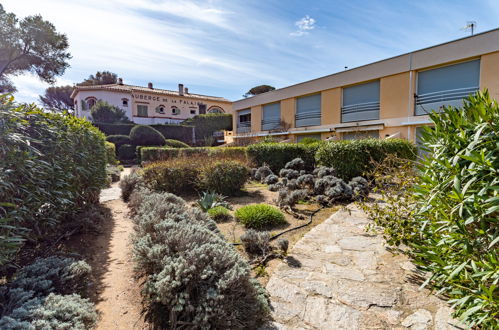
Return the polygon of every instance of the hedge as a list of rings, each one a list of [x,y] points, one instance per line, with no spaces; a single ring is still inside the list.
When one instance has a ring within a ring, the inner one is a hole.
[[[169,147],[176,148],[189,148],[190,146],[183,142],[177,140],[171,139],[166,139],[165,142],[166,142],[165,145]]]
[[[165,143],[165,139],[161,133],[155,129],[149,126],[145,125],[137,125],[130,131],[130,138],[133,145],[138,146],[163,146]]]
[[[207,147],[185,148],[157,147],[142,147],[140,149],[141,161],[150,161],[167,160],[173,158],[182,156],[199,155],[213,156],[214,155],[231,158],[241,158],[248,159],[246,147]]]
[[[315,153],[319,146],[324,142],[318,142],[314,144],[304,144],[270,143],[261,143],[250,145],[247,148],[248,156],[254,161],[257,166],[261,166],[266,163],[274,172],[278,172],[280,169],[284,168],[286,163],[296,158],[300,158],[305,161],[305,165],[309,170],[315,168]]]
[[[184,125],[162,124],[157,124],[155,125],[149,125],[158,131],[167,139],[172,139],[179,140],[186,143],[193,143],[195,139],[195,128],[192,126]],[[108,136],[115,135],[124,135],[129,136],[132,129],[137,124],[119,124],[97,123],[92,124],[100,129],[104,134]]]
[[[131,140],[128,135],[110,135],[105,139],[109,142],[114,143],[117,149],[119,149],[120,146],[124,144],[131,144]]]
[[[106,181],[106,161],[105,136],[88,121],[71,116],[47,113],[33,105],[16,105],[12,97],[0,96],[0,194],[0,265],[8,260],[13,249],[19,241],[14,238],[27,235],[32,242],[58,234],[66,224],[70,224],[71,218],[88,204],[98,202],[100,190]]]
[[[115,144],[114,144],[110,142],[106,141],[105,144],[106,153],[107,163],[113,165],[119,164],[116,158],[116,149]]]
[[[214,132],[222,130],[232,130],[232,114],[201,114],[188,119],[183,123],[185,124],[195,126],[196,140],[202,140],[209,137],[212,137]]]
[[[316,161],[318,165],[332,167],[336,170],[339,177],[346,180],[358,176],[363,176],[368,171],[372,169],[373,161],[378,162],[385,158],[387,154],[394,154],[400,158],[411,159],[415,159],[417,155],[417,151],[415,145],[408,141],[403,139],[360,139],[362,140],[340,141],[322,143],[318,149],[316,155]]]
[[[132,160],[136,158],[136,147],[132,145],[126,144],[122,145],[121,145],[118,150],[118,158],[121,160]]]

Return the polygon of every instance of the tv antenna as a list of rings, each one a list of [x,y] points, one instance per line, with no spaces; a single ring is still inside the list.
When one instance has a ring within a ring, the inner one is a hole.
[[[466,26],[461,29],[462,30],[469,31],[471,32],[471,36],[473,36],[477,25],[476,21],[467,21]]]

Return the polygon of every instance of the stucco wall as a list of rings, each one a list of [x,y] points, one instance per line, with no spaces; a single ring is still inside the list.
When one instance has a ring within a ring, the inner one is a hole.
[[[341,98],[342,88],[335,88],[327,90],[321,92],[321,124],[324,125],[333,124],[337,124],[341,122]]]
[[[399,117],[404,115],[407,113],[409,100],[412,96],[410,92],[410,72],[405,72],[403,73],[381,78],[380,83],[380,119],[393,118]]]
[[[251,132],[257,132],[261,131],[262,110],[262,106],[251,107]]]
[[[84,117],[88,119],[90,118],[90,110],[82,111],[81,106],[81,100],[85,100],[89,97],[94,97],[99,100],[103,100],[114,106],[115,106],[125,111],[129,119],[132,119],[132,108],[131,95],[128,93],[111,92],[103,91],[81,91],[76,95],[75,99],[78,103],[78,117]],[[124,107],[122,101],[123,97],[128,99],[128,107]]]
[[[489,54],[483,55],[481,59],[480,89],[488,88],[491,97],[499,101],[499,52]]]
[[[294,98],[289,98],[291,99],[285,99],[281,101],[281,120],[285,122],[287,124],[285,125],[290,125],[291,127],[295,127],[295,112],[296,102]]]

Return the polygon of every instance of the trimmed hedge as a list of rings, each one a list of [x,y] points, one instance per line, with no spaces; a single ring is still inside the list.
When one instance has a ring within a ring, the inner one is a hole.
[[[165,142],[166,142],[165,145],[169,147],[176,148],[189,148],[191,147],[187,144],[183,142],[177,140],[171,139],[166,139]]]
[[[259,167],[266,164],[271,168],[273,172],[277,173],[280,169],[284,168],[287,163],[297,158],[301,158],[305,163],[306,168],[310,170],[315,167],[315,154],[320,145],[325,142],[318,142],[314,144],[270,143],[260,143],[247,146],[247,151],[250,158],[255,161],[255,165]]]
[[[136,158],[136,147],[132,145],[127,144],[123,144],[125,145],[120,146],[118,150],[118,158],[121,160],[132,160]]]
[[[108,136],[115,135],[124,135],[129,136],[130,132],[134,126],[137,126],[134,124],[118,124],[100,123],[96,122],[92,124],[95,126],[106,135]]]
[[[113,165],[119,164],[116,158],[116,147],[113,143],[106,141],[105,143],[106,155],[107,163]]]
[[[195,139],[195,130],[194,126],[183,125],[163,124],[158,124],[154,125],[148,125],[161,133],[166,139],[173,139],[181,141],[188,143],[193,143]],[[108,136],[115,135],[124,135],[129,136],[131,131],[138,124],[120,124],[98,123],[93,123],[93,125],[100,129],[104,134]]]
[[[70,224],[71,218],[89,204],[98,202],[100,190],[106,181],[106,152],[104,135],[88,121],[71,116],[47,113],[33,105],[16,105],[12,97],[0,96],[0,190],[0,265],[9,259],[9,252],[19,242],[16,237],[27,236],[33,241],[59,234],[65,224]]]
[[[196,140],[202,140],[209,137],[213,137],[213,133],[217,131],[224,130],[232,130],[232,114],[201,114],[188,119],[182,123],[194,126],[196,135]]]
[[[137,125],[131,130],[130,135],[131,140],[133,145],[138,146],[161,146],[165,144],[165,139],[161,133],[155,129],[149,126],[145,125]]]
[[[230,158],[248,159],[246,147],[205,147],[183,148],[159,147],[144,147],[140,149],[141,161],[153,161],[166,160],[178,157],[195,155],[206,156],[218,156]]]
[[[360,139],[362,140],[340,141],[322,143],[317,151],[316,156],[317,164],[329,167],[333,167],[337,172],[337,176],[345,180],[358,176],[363,176],[367,172],[372,170],[373,161],[378,162],[382,160],[389,154],[395,154],[397,157],[407,159],[415,159],[417,155],[417,151],[415,145],[406,140],[400,139]]]
[[[127,135],[110,135],[105,139],[109,142],[114,143],[117,149],[119,149],[120,146],[124,144],[132,144],[131,141],[130,137]]]

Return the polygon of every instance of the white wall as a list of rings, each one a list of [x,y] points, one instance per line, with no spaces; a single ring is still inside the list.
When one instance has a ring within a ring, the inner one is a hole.
[[[77,102],[78,106],[76,115],[81,118],[83,117],[89,119],[90,117],[90,110],[82,111],[81,104],[81,100],[84,100],[89,97],[94,97],[99,100],[103,100],[125,111],[129,119],[132,120],[132,101],[130,93],[124,93],[103,91],[94,91],[79,91],[75,98]],[[128,98],[128,107],[123,106],[123,98]]]
[[[154,117],[150,118],[146,117],[134,117],[133,120],[134,123],[146,125],[161,124],[178,124],[185,120],[183,119],[176,119],[162,118]]]

